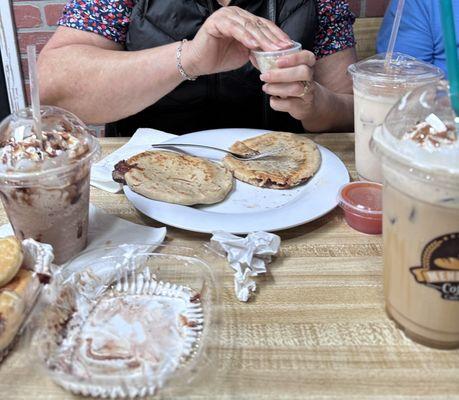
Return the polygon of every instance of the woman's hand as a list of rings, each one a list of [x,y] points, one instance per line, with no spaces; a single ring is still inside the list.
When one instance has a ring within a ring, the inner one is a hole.
[[[263,91],[272,96],[270,99],[270,104],[273,109],[277,111],[287,112],[294,118],[302,121],[311,118],[314,114],[316,98],[321,87],[314,80],[314,73],[315,57],[313,53],[305,50],[282,57],[277,60],[277,69],[269,70],[261,75],[260,79],[266,83],[263,86]]]
[[[291,41],[287,34],[285,33],[271,21],[254,15],[237,7],[222,7],[208,18],[198,32],[193,40],[184,44],[182,55],[182,64],[184,69],[188,74],[196,76],[211,74],[232,70],[240,67],[249,61],[250,49],[261,49],[265,51],[279,50],[291,46]]]

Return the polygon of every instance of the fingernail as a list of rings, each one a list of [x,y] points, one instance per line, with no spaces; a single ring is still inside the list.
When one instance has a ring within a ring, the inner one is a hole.
[[[269,85],[265,84],[262,86],[262,90],[266,91],[268,86]]]
[[[267,74],[266,73],[262,73],[260,76],[260,80],[265,81],[266,81],[267,77]]]
[[[280,58],[276,60],[276,63],[277,67],[282,67],[286,65],[286,61],[284,59]]]

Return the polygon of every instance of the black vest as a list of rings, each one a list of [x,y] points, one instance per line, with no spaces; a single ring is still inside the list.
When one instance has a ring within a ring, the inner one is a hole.
[[[131,136],[138,127],[149,127],[172,133],[179,134],[208,129],[241,127],[303,132],[302,124],[287,113],[275,112],[269,106],[269,97],[263,94],[259,77],[260,73],[249,62],[237,70],[213,75],[200,77],[195,81],[186,81],[153,105],[134,115],[107,126],[107,135]],[[221,6],[215,0],[138,0],[133,10],[127,35],[126,48],[129,52],[156,47],[185,39],[191,40],[209,15]],[[237,6],[257,15],[273,20],[279,26],[294,40],[301,43],[304,49],[312,50],[317,24],[317,16],[315,0],[232,0],[231,5]]]

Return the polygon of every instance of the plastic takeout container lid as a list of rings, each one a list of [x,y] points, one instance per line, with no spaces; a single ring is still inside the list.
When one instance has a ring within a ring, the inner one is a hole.
[[[370,218],[381,218],[383,212],[382,209],[382,191],[383,185],[375,182],[359,181],[344,184],[341,188],[338,195],[338,200],[339,206],[345,210]]]
[[[278,57],[294,53],[300,51],[302,47],[301,43],[295,42],[293,42],[292,46],[288,48],[275,51],[261,51],[253,50],[251,51],[257,58],[258,56],[265,57]]]
[[[392,56],[391,68],[387,68],[385,61],[386,53],[380,53],[374,56],[367,58],[349,66],[348,70],[354,78],[364,79],[378,83],[391,83],[398,84],[409,83],[418,84],[427,83],[433,80],[440,79],[444,76],[443,71],[439,68],[419,60],[411,56],[396,52]]]

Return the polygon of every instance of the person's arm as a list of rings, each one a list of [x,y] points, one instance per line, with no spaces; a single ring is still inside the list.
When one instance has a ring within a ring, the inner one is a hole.
[[[395,45],[395,51],[410,55],[429,63],[433,62],[435,46],[432,30],[434,21],[432,21],[432,11],[428,5],[432,1],[405,0],[403,12]],[[378,36],[376,45],[378,53],[386,52],[388,45],[398,3],[399,0],[392,0],[385,14]]]
[[[263,86],[263,90],[272,96],[270,102],[272,109],[287,112],[295,118],[301,121],[305,130],[313,132],[336,131],[349,131],[353,129],[353,100],[352,79],[347,72],[348,66],[356,61],[355,44],[352,26],[355,19],[346,0],[317,0],[318,24],[314,44],[313,52],[305,51],[280,58],[277,64],[280,68],[261,75],[261,79],[267,83]]]
[[[141,51],[124,51],[121,45],[98,34],[66,27],[59,27],[41,53],[38,61],[40,88],[40,96],[43,103],[60,106],[75,113],[87,123],[99,124],[115,121],[136,113],[153,104],[172,90],[183,81],[176,64],[176,52],[179,42]],[[290,38],[270,21],[255,16],[236,7],[224,7],[210,16],[192,40],[183,44],[182,63],[184,70],[190,75],[200,76],[239,68],[249,60],[250,49],[276,50],[287,47],[290,43]]]
[[[40,54],[38,63],[40,86],[40,96],[43,103],[55,105],[72,111],[87,123],[96,124],[111,122],[131,115],[145,108],[175,88],[183,80],[176,67],[175,55],[177,43],[153,49],[134,52],[124,52],[122,46],[97,34],[60,26]]]

